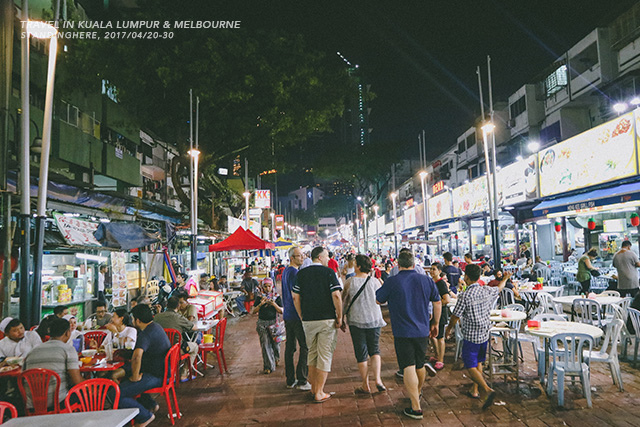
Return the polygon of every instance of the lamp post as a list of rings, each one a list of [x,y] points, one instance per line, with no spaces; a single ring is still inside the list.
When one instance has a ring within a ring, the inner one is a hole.
[[[243,194],[243,195],[245,199],[245,229],[249,231],[249,220],[250,222],[249,215],[249,198],[251,193],[247,191],[246,190]]]
[[[290,233],[288,233],[289,226],[288,222],[285,222],[283,231],[284,231],[285,238],[290,238]]]
[[[271,212],[270,214],[271,220],[272,236],[272,240],[274,241],[276,240],[275,227],[275,212]]]
[[[193,182],[192,205],[192,218],[191,231],[192,235],[191,250],[191,270],[197,270],[197,245],[198,223],[197,225],[198,217],[198,174],[199,158],[200,152],[196,147],[188,151],[191,161],[193,174],[192,178]]]
[[[376,205],[373,206],[375,216],[376,236],[376,250],[378,255],[380,254],[379,239],[378,211],[379,207]]]
[[[368,218],[366,208],[367,210],[367,208],[366,205],[363,214],[363,238],[364,240],[363,249],[365,253],[368,251]]]
[[[428,197],[426,189],[426,180],[428,173],[424,171],[420,172],[422,194],[423,204],[424,226],[425,251],[425,254],[428,254],[428,246],[427,241],[429,237],[429,230],[428,207],[428,201],[427,197]]]
[[[395,255],[397,259],[398,253],[398,249],[397,228],[397,215],[396,200],[398,195],[397,192],[392,192],[390,196],[392,200],[393,212],[394,236]]]
[[[53,98],[57,52],[57,29],[52,25],[42,22],[29,21],[27,25],[27,33],[31,36],[42,39],[49,39],[49,46],[47,80],[43,124],[42,147],[41,153],[36,216],[36,242],[34,262],[34,277],[30,298],[31,310],[28,310],[28,325],[38,324],[40,320],[41,306],[41,285],[42,263],[45,227],[49,164],[53,106]],[[23,196],[28,201],[30,190],[30,179],[27,172],[26,178],[28,186],[22,188]],[[22,142],[27,142],[26,147],[26,162],[27,171],[29,170],[28,143],[29,136],[27,131],[26,139]],[[28,292],[25,298],[21,295],[21,309],[23,306],[23,300],[29,298]],[[26,222],[31,221],[28,216]],[[28,264],[28,250],[26,260]],[[27,109],[29,102],[27,98]],[[27,114],[27,121],[30,116]],[[27,82],[29,77],[27,72]]]
[[[491,121],[482,126],[483,139],[485,154],[486,167],[489,204],[491,227],[491,235],[493,251],[494,264],[499,268],[501,263],[501,257],[499,237],[498,203],[497,196],[497,180],[495,164],[496,160],[495,155],[495,142],[493,145],[493,164],[490,165],[489,160],[488,138],[488,134],[493,132],[495,127]]]

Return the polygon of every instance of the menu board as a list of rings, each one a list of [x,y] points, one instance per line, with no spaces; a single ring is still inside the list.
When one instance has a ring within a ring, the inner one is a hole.
[[[627,177],[637,174],[638,169],[635,153],[635,145],[634,118],[633,113],[628,113],[606,123],[539,152],[540,196],[547,196],[570,191]]]
[[[497,185],[498,189],[498,206],[508,206],[537,198],[537,178],[536,157],[533,155],[528,158],[513,163],[503,168],[497,173],[498,177]]]
[[[112,304],[114,307],[118,307],[127,305],[127,294],[126,265],[126,254],[123,252],[112,252],[111,255],[112,290]]]
[[[403,217],[404,217],[404,226],[403,230],[412,228],[416,227],[416,208],[414,207],[408,208],[410,209],[405,210]]]
[[[487,179],[485,175],[469,183],[462,185],[452,190],[453,204],[453,215],[458,218],[482,212],[488,212],[489,208],[487,189]]]
[[[430,223],[433,223],[451,218],[452,217],[451,198],[451,194],[448,190],[442,193],[435,196],[430,197],[428,201],[428,218]]]

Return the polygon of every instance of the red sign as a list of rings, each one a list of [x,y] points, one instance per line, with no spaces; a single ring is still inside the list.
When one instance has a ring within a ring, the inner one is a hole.
[[[442,164],[441,160],[438,160],[432,164],[432,168],[434,169],[442,165]]]
[[[284,215],[275,215],[275,226],[276,230],[283,230],[284,228]]]
[[[405,206],[408,208],[413,206],[414,204],[414,200],[415,199],[411,198],[409,199],[405,202]]]
[[[444,181],[437,181],[432,187],[432,194],[434,195],[443,190],[444,190]]]

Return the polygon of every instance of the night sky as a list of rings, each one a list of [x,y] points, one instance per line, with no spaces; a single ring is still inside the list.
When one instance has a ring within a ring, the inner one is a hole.
[[[242,19],[242,25],[302,34],[311,47],[333,53],[339,51],[353,63],[358,63],[376,95],[371,116],[372,139],[404,141],[417,156],[417,133],[424,128],[429,143],[428,154],[431,159],[455,142],[457,137],[472,125],[479,112],[476,66],[480,65],[486,79],[486,54],[492,57],[494,101],[506,101],[508,96],[539,73],[595,27],[605,25],[636,2],[627,0],[605,1],[600,0],[548,1],[329,1],[307,1],[237,2],[218,19]]]

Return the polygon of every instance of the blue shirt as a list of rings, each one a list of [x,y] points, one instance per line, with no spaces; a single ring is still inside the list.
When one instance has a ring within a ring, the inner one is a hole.
[[[445,265],[443,268],[443,272],[446,274],[450,289],[455,295],[457,292],[459,281],[462,275],[460,269],[459,269],[453,265]]]
[[[388,302],[392,330],[394,337],[411,338],[428,337],[430,328],[430,317],[429,302],[441,300],[436,286],[431,277],[417,273],[413,270],[402,270],[395,276],[390,276],[376,293],[377,302],[383,303]]]
[[[292,289],[295,282],[298,271],[298,269],[292,266],[288,266],[284,271],[281,278],[282,284],[283,318],[286,321],[301,321],[294,306],[292,295]]]

